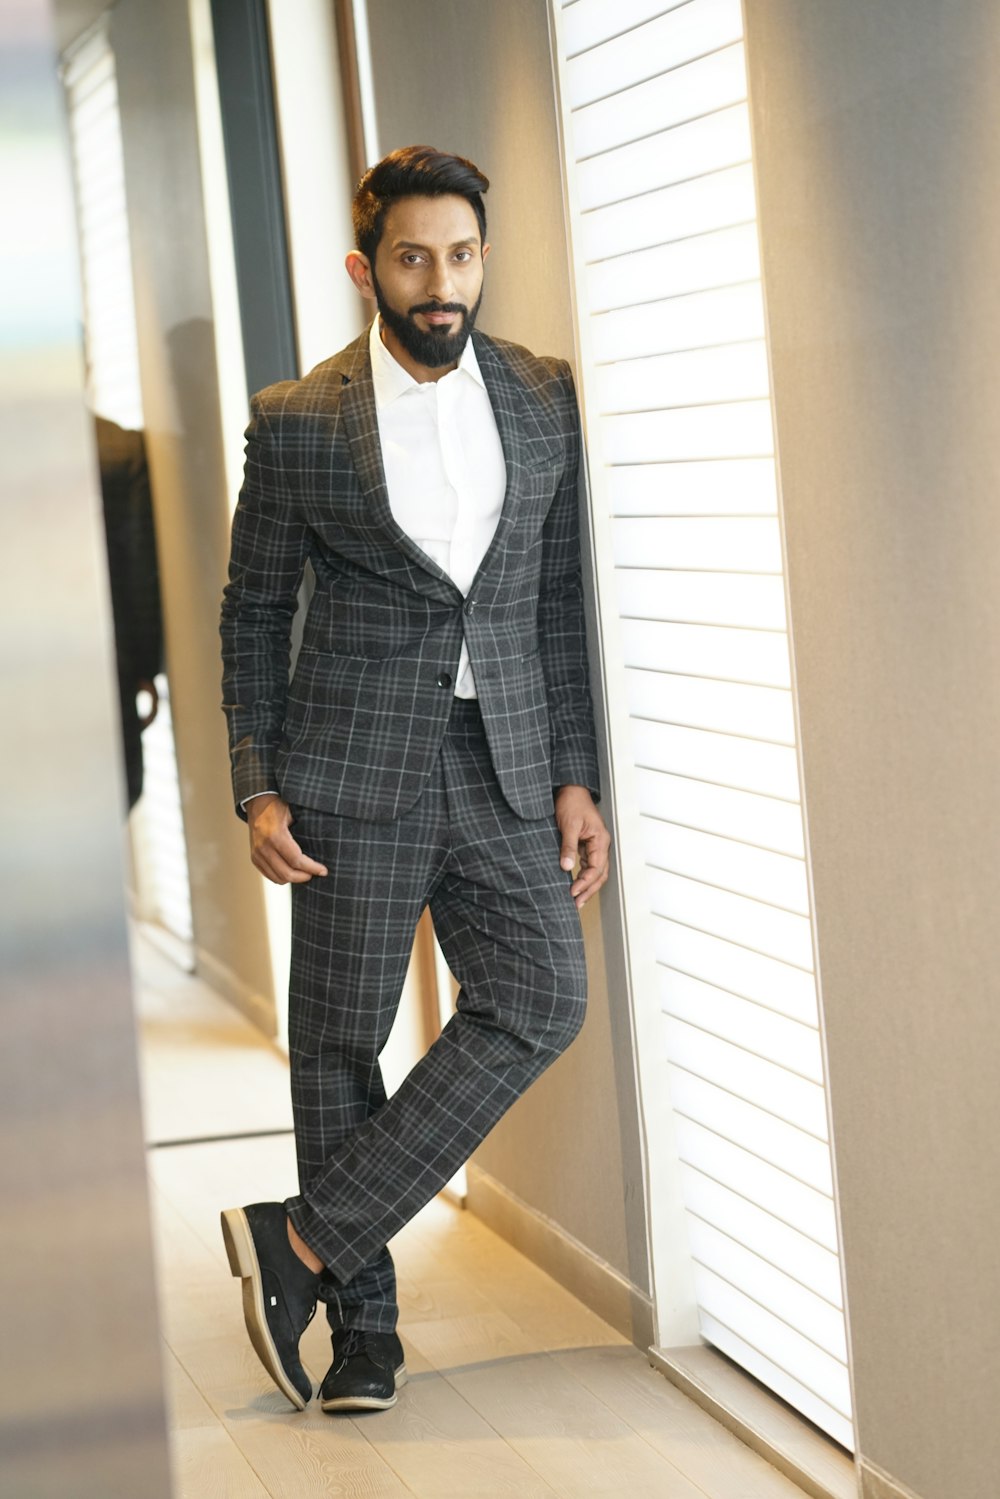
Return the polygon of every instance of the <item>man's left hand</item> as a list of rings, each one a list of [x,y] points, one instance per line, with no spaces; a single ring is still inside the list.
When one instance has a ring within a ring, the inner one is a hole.
[[[555,817],[562,839],[560,862],[564,870],[571,871],[579,861],[579,872],[570,889],[577,906],[580,910],[607,880],[611,837],[586,787],[567,785],[558,790],[555,797]]]

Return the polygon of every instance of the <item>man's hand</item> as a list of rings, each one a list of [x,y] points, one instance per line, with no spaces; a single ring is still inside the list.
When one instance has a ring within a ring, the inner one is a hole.
[[[314,875],[326,876],[327,868],[305,855],[289,831],[292,821],[291,810],[288,803],[275,794],[261,794],[247,801],[246,809],[250,833],[251,859],[256,868],[268,879],[279,885],[308,882]]]
[[[555,796],[555,816],[562,840],[560,863],[564,870],[571,871],[579,860],[579,874],[571,886],[571,893],[579,910],[607,880],[611,838],[588,790],[581,786],[568,785],[560,788]]]

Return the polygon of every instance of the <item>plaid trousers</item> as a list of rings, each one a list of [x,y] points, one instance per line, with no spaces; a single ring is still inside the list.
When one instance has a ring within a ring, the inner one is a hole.
[[[307,854],[325,864],[329,874],[294,886],[289,1025],[292,1098],[301,1193],[285,1202],[295,1228],[326,1264],[324,1293],[330,1323],[390,1333],[397,1321],[395,1274],[387,1242],[452,1176],[513,1102],[569,1044],[582,1026],[586,1002],[586,972],[579,916],[569,890],[572,877],[559,866],[560,836],[553,817],[526,820],[513,813],[499,790],[477,702],[455,699],[436,765],[415,807],[395,820],[375,822],[293,806],[295,837]],[[429,903],[437,938],[460,987],[456,1012],[392,1097],[387,1099],[378,1059],[396,1015],[418,919]]]

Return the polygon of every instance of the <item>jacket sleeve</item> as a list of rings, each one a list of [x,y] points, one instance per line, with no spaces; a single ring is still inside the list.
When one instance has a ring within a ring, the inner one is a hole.
[[[291,495],[261,396],[251,399],[251,420],[246,432],[246,456],[244,480],[233,521],[229,579],[224,591],[220,626],[223,666],[223,710],[227,718],[234,799],[238,816],[247,818],[241,803],[252,795],[275,788],[274,763],[283,732],[288,691],[291,627],[309,545],[309,528],[295,513]]]
[[[538,634],[550,716],[553,786],[584,785],[598,801],[600,791],[593,706],[591,696],[580,555],[580,502],[579,489],[581,446],[580,422],[571,369],[564,360],[556,364],[564,394],[565,467],[543,528],[543,551],[538,613]]]

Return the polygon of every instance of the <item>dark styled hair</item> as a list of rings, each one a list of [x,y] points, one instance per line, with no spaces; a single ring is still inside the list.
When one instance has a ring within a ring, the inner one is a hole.
[[[465,198],[473,209],[479,225],[481,242],[485,243],[486,215],[482,195],[488,190],[489,180],[470,160],[426,146],[415,145],[400,148],[392,152],[365,173],[358,185],[352,204],[352,214],[356,246],[372,263],[382,235],[386,213],[394,202],[404,197],[457,195]]]

